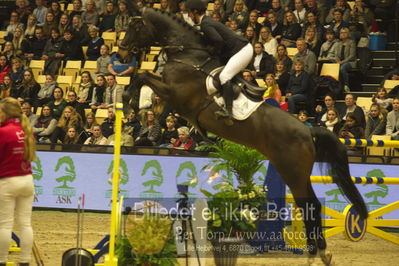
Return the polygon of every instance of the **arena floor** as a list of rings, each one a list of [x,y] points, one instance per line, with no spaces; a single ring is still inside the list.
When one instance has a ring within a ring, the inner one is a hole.
[[[63,252],[68,249],[76,246],[76,236],[77,214],[69,212],[43,211],[34,211],[33,216],[33,227],[35,236],[35,240],[42,254],[46,266],[56,266],[61,265],[61,259]],[[329,249],[333,252],[334,256],[335,265],[389,265],[398,265],[399,246],[378,238],[371,235],[366,235],[362,241],[356,243],[345,240],[344,236],[340,234],[328,240]],[[86,213],[84,216],[84,225],[83,246],[86,248],[92,248],[109,230],[109,215],[93,213]],[[281,266],[286,265],[306,265],[307,260],[305,256],[291,255],[287,253],[277,252],[248,257],[243,256],[239,258],[238,265],[277,265]],[[207,265],[213,265],[213,259],[207,259]],[[184,259],[178,259],[181,265],[185,264]],[[36,265],[32,259],[32,265]],[[13,254],[11,260],[15,259]],[[318,265],[322,265],[320,260]]]

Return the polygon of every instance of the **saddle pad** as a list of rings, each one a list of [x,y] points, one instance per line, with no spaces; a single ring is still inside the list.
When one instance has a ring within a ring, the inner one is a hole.
[[[241,91],[239,95],[233,102],[233,109],[232,114],[234,119],[239,120],[244,120],[248,118],[264,101],[256,102],[248,99]],[[214,83],[214,76],[223,69],[223,66],[215,69],[207,76],[206,81],[206,85],[208,94],[211,95],[217,92],[217,88],[215,88]],[[222,96],[214,96],[214,99],[218,106],[222,107],[225,106],[225,102]]]

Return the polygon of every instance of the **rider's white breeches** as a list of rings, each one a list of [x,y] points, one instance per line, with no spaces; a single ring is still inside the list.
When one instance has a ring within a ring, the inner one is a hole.
[[[248,44],[241,49],[241,50],[231,57],[224,68],[221,72],[219,78],[222,85],[233,78],[234,76],[242,70],[246,68],[251,61],[253,56],[253,48],[252,46],[249,42]]]

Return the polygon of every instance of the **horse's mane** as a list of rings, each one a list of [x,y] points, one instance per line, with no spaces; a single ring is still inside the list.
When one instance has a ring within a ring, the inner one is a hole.
[[[154,12],[160,15],[165,18],[169,18],[170,22],[175,24],[175,25],[179,26],[184,29],[193,34],[193,37],[195,37],[201,40],[203,45],[207,45],[204,41],[203,34],[197,29],[189,24],[183,19],[179,17],[175,14],[164,10],[151,8],[146,8],[146,11],[149,10]]]

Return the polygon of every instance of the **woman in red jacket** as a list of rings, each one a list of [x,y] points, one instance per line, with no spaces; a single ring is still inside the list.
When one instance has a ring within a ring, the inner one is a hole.
[[[11,241],[11,236],[14,218],[14,213],[19,229],[21,242],[20,265],[24,266],[29,265],[33,241],[33,233],[31,223],[32,204],[34,196],[34,188],[31,167],[31,163],[35,158],[35,144],[32,131],[30,127],[28,118],[22,112],[21,106],[15,98],[8,97],[0,100],[0,207],[0,266],[4,266],[7,261],[8,251]]]

